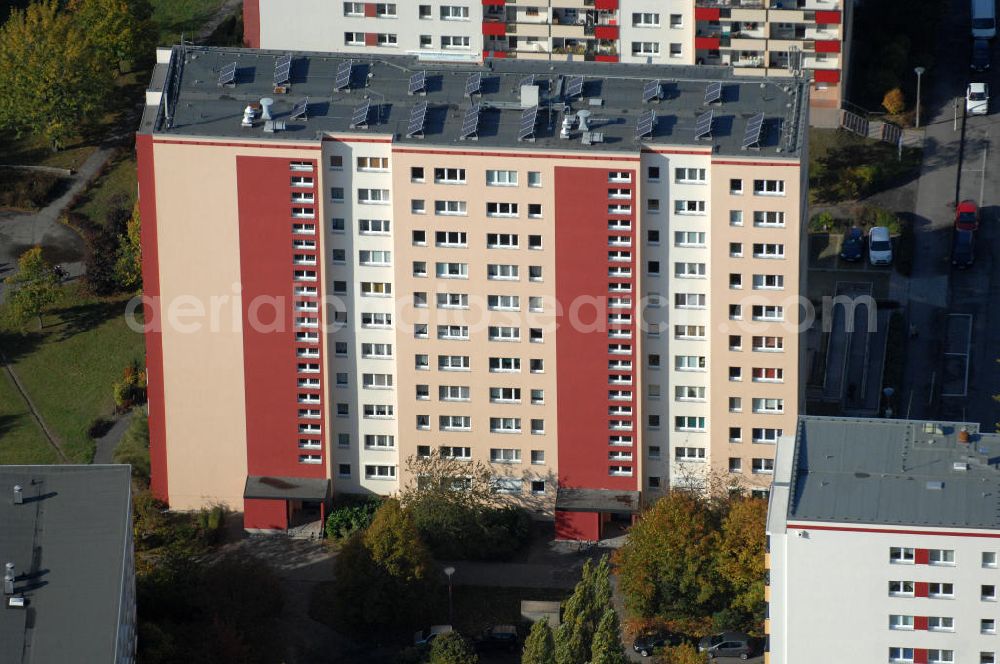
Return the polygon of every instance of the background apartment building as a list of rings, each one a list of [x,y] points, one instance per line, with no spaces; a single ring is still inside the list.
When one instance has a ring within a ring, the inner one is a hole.
[[[976,424],[810,417],[801,419],[796,435],[781,439],[768,519],[770,584],[766,591],[769,604],[770,663],[904,662],[926,664],[986,664],[997,661],[997,638],[1000,537],[997,503],[1000,476],[996,467],[1000,436],[979,433]]]
[[[664,64],[699,64],[732,66],[738,75],[787,79],[799,70],[810,83],[813,124],[837,127],[849,43],[851,1],[838,0],[506,0],[410,2],[330,2],[326,0],[246,0],[244,12],[246,45],[257,48],[351,52],[361,55],[402,53],[440,61],[479,61],[487,57],[527,59],[563,62],[570,60]]]
[[[147,337],[154,491],[173,507],[186,510],[218,499],[244,511],[247,528],[278,529],[315,516],[332,492],[393,493],[406,483],[406,459],[435,453],[489,464],[499,476],[496,488],[558,523],[560,536],[595,539],[613,515],[626,518],[670,482],[702,483],[709,467],[763,489],[770,482],[775,439],[794,426],[799,398],[798,304],[805,169],[806,88],[736,78],[726,69],[565,63],[556,70],[535,61],[497,61],[494,66],[425,64],[410,56],[384,56],[360,64],[350,56],[180,47],[161,51],[138,141],[146,294],[154,297],[146,320],[163,323]],[[202,326],[169,321],[190,298],[202,303]],[[253,107],[269,98],[269,122]]]

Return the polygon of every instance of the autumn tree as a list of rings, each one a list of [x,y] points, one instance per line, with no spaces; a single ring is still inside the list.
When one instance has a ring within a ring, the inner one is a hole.
[[[628,664],[628,659],[622,646],[620,623],[616,612],[612,606],[608,606],[600,620],[592,642],[590,664]]]
[[[556,664],[555,644],[552,630],[549,625],[547,616],[533,623],[525,643],[521,659],[521,664]]]
[[[123,64],[133,62],[152,50],[155,43],[155,33],[152,21],[152,8],[148,0],[70,0],[66,8],[72,13],[74,21],[87,34],[90,45],[102,59],[120,69]]]
[[[686,643],[676,646],[667,648],[660,652],[655,660],[656,664],[708,664],[710,660],[707,653],[699,652],[697,648],[693,645]]]
[[[5,281],[12,290],[8,293],[7,300],[13,318],[17,323],[22,325],[32,318],[37,318],[39,329],[42,330],[42,315],[46,309],[58,299],[59,291],[58,279],[51,266],[42,256],[41,247],[36,246],[23,253],[18,260],[18,271]]]
[[[695,493],[675,490],[663,497],[633,525],[626,543],[616,554],[616,565],[620,590],[624,595],[626,606],[631,614],[644,617],[669,616],[682,618],[703,616],[714,612],[718,602],[719,584],[714,567],[714,555],[718,537],[714,517],[705,500]]]
[[[479,660],[478,656],[467,641],[457,631],[437,636],[432,643],[430,654],[430,664],[478,664]]]
[[[0,128],[11,130],[16,133],[31,132],[42,135],[56,151],[71,137],[77,134],[80,125],[90,123],[101,110],[112,89],[115,68],[91,44],[86,29],[77,22],[71,12],[61,10],[57,0],[38,0],[23,10],[14,10],[0,31]]]
[[[720,578],[725,580],[728,590],[725,594],[732,612],[743,614],[750,623],[763,620],[766,536],[767,502],[759,498],[739,498],[730,501],[727,511],[722,521],[720,535],[715,553],[715,567]]]
[[[610,570],[608,559],[605,555],[595,567],[588,558],[583,567],[581,580],[577,583],[572,596],[566,601],[563,612],[563,622],[555,632],[556,656],[557,664],[575,664],[589,659],[592,643],[600,621],[606,610],[611,607]]]
[[[893,115],[901,113],[905,110],[905,99],[902,90],[898,86],[887,91],[884,96],[882,101],[882,105],[888,113]]]
[[[115,277],[121,287],[129,291],[140,288],[142,284],[141,261],[141,219],[138,201],[136,202],[132,214],[127,223],[125,234],[118,236],[118,244],[117,257],[115,265]]]

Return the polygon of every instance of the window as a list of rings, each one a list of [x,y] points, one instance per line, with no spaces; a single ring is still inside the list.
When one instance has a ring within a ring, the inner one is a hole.
[[[377,35],[376,42],[378,46],[397,46],[397,35],[390,33],[378,33]]]
[[[365,46],[365,33],[361,32],[345,32],[345,45],[350,46]]]
[[[949,598],[954,596],[953,583],[930,583],[928,587],[928,597],[942,597]]]
[[[679,431],[704,431],[706,424],[706,418],[699,416],[675,416],[675,429]]]
[[[995,664],[996,661],[995,656],[995,652],[989,652],[981,651],[979,660],[980,664]]]
[[[706,335],[706,326],[698,325],[674,325],[674,335],[676,339],[685,340],[691,340],[704,339]]]
[[[440,9],[440,15],[442,20],[469,20],[469,7],[465,6],[455,6],[443,5]]]
[[[462,309],[469,309],[469,298],[468,294],[460,293],[437,293],[437,305],[439,308]]]
[[[728,469],[730,473],[742,473],[742,459],[740,458],[730,457],[728,460]]]
[[[742,351],[742,335],[729,335],[728,340],[729,351]]]
[[[704,309],[706,305],[706,295],[701,293],[676,293],[674,306],[678,309]]]
[[[490,280],[519,280],[519,266],[508,264],[488,264],[487,269],[487,278]]]
[[[730,273],[729,278],[729,288],[734,289],[742,289],[742,275],[739,273]]]
[[[502,357],[491,357],[489,360],[489,368],[490,372],[520,372],[520,358]]]
[[[392,405],[380,404],[365,404],[363,408],[363,418],[382,419],[389,419],[394,417],[394,408]]]
[[[783,306],[770,305],[752,305],[752,319],[760,321],[784,321]]]
[[[518,182],[518,172],[511,170],[486,170],[486,184],[489,186],[517,186]]]
[[[658,275],[660,272],[660,262],[656,260],[651,260],[647,262],[647,272],[651,275]]]
[[[951,617],[946,617],[930,616],[928,619],[928,631],[937,631],[950,632],[954,631],[954,619]]]
[[[384,343],[361,343],[361,354],[363,358],[391,359],[393,354],[392,349],[392,344]]]
[[[444,401],[468,401],[470,398],[470,386],[457,386],[441,385],[439,388],[439,400]]]
[[[468,279],[468,263],[450,263],[438,262],[436,265],[436,276],[439,278]]]
[[[504,341],[515,342],[520,341],[520,328],[509,326],[488,326],[488,337],[490,341]]]
[[[517,249],[519,242],[518,234],[500,233],[487,233],[487,247],[493,249]]]
[[[784,412],[783,405],[783,399],[771,398],[755,398],[752,400],[754,413],[773,414],[779,414]]]
[[[754,195],[784,195],[784,180],[776,180],[754,179],[753,191]]]
[[[730,214],[729,216],[730,220],[729,222],[731,226],[743,226],[743,214],[742,210],[730,210]]]
[[[419,48],[425,49],[429,49],[433,47],[432,35],[421,34],[419,37]],[[428,10],[426,16],[422,14],[419,18],[423,19],[426,18],[430,18],[430,8],[428,5],[427,10]],[[422,10],[425,6],[421,6]]]
[[[467,416],[447,415],[439,416],[439,428],[444,431],[467,430],[471,430],[471,417]]]
[[[532,405],[542,405],[545,403],[544,390],[542,389],[532,389],[530,393]]]
[[[388,480],[395,479],[396,475],[396,466],[380,465],[365,465],[365,479],[375,479]]]
[[[467,205],[465,201],[439,200],[435,202],[435,215],[467,215]]]
[[[529,360],[529,371],[532,373],[544,373],[544,359],[539,359],[533,358]]]
[[[391,295],[392,289],[392,284],[385,282],[361,282],[361,295],[369,297],[387,297]]]
[[[981,559],[982,567],[987,568],[997,568],[997,552],[982,552]]]
[[[659,27],[659,14],[652,12],[637,12],[632,14],[632,23],[633,27]]]
[[[338,477],[343,478],[349,478],[351,474],[351,464],[338,464]]]
[[[909,615],[889,615],[889,628],[893,630],[914,630],[914,617]]]
[[[895,647],[889,647],[889,661],[895,663],[912,662],[914,661],[913,654],[913,648]]]
[[[411,243],[414,245],[421,246],[426,245],[426,231],[422,230],[413,230],[411,233]]]
[[[391,265],[391,252],[378,250],[359,250],[359,264],[365,266],[387,266]]]
[[[424,199],[411,199],[411,214],[421,215],[426,213],[426,203]]]
[[[683,22],[681,14],[669,14],[669,27],[673,29],[683,28]]]
[[[435,245],[441,247],[464,247],[468,246],[467,239],[467,233],[463,231],[437,231],[435,234]]]
[[[753,274],[753,288],[756,290],[784,290],[784,275]]]
[[[388,205],[390,201],[389,189],[372,189],[360,188],[358,191],[358,203],[367,204],[375,204]]]
[[[411,181],[416,182],[423,182],[425,178],[424,172],[424,168],[415,166],[410,168],[411,177]]]
[[[676,262],[674,272],[676,278],[704,278],[706,275],[706,267],[704,263],[680,262]]]
[[[530,419],[530,427],[531,434],[537,435],[541,435],[545,433],[544,419]]]
[[[366,235],[388,235],[390,232],[390,221],[378,219],[358,219],[359,234]]]
[[[674,236],[675,246],[682,247],[704,247],[706,242],[706,232],[675,231]],[[654,244],[651,240],[649,243]],[[655,232],[650,230],[650,233]]]
[[[434,182],[441,184],[465,184],[466,180],[466,169],[462,168],[434,168]]]
[[[729,402],[728,408],[729,412],[736,413],[742,411],[742,397],[729,397]]]
[[[753,254],[754,258],[784,259],[784,244],[760,243],[753,243]]]
[[[490,453],[490,461],[493,463],[521,463],[521,450],[516,448],[491,448]],[[517,420],[517,418],[491,418],[491,429],[492,431],[494,421],[507,420],[507,424],[511,424],[512,420]]]
[[[774,468],[774,460],[769,458],[754,458],[752,461],[752,473],[757,474],[773,474]]]
[[[783,338],[774,336],[754,336],[752,339],[752,346],[754,351],[759,352],[779,352],[783,350]]]
[[[442,458],[458,460],[471,460],[471,448],[463,446],[439,446],[439,453]]]
[[[542,266],[533,266],[529,266],[529,280],[536,282],[543,280]]]
[[[954,662],[954,652],[951,650],[945,650],[929,649],[927,652],[927,660],[928,664],[950,664]]]
[[[497,493],[502,494],[518,494],[522,492],[523,480],[515,477],[495,477],[492,481],[493,490]]]
[[[742,441],[742,429],[739,427],[729,427],[729,442],[734,443],[738,443]]]
[[[528,217],[537,219],[542,217],[542,205],[537,203],[528,203]]]
[[[412,273],[414,277],[427,277],[427,265],[425,261],[413,261],[412,266]],[[425,307],[426,305],[426,299],[425,301]]]
[[[389,159],[386,157],[357,157],[356,162],[358,171],[389,171]]]
[[[678,58],[682,57],[683,53],[682,48],[683,48],[681,43],[670,43],[669,48],[669,56],[672,58]]]
[[[467,325],[437,325],[437,338],[443,340],[469,340],[469,329]]]
[[[981,597],[982,601],[989,601],[993,602],[997,601],[996,586],[991,584],[987,585],[981,585]]]
[[[396,18],[396,3],[376,3],[376,8],[375,12],[377,17],[384,18]]]
[[[659,56],[659,42],[631,42],[631,52],[634,57],[650,56]]]
[[[732,178],[734,179],[730,179],[729,190],[732,195],[742,195],[743,191],[743,183],[742,179]]]
[[[980,619],[980,630],[982,634],[990,634],[988,635],[996,634],[996,619]]]
[[[705,401],[706,388],[703,386],[675,386],[675,400],[680,401]]]
[[[772,444],[776,443],[777,439],[782,436],[784,430],[775,428],[752,428],[752,443],[763,443]]]
[[[364,437],[364,444],[366,448],[382,448],[387,449],[395,447],[394,436],[386,434],[366,434]]]
[[[519,403],[521,399],[521,388],[513,387],[491,387],[489,392],[491,403]]]
[[[392,325],[392,313],[373,313],[363,312],[361,315],[361,326],[364,328],[376,328],[389,329]]]
[[[519,302],[519,296],[513,295],[488,295],[487,301],[489,310],[517,311],[520,309]]]
[[[697,447],[677,447],[675,450],[675,460],[683,462],[698,461],[704,461],[706,457],[706,452],[705,448]]]
[[[675,183],[706,183],[706,169],[702,168],[688,168],[680,167],[675,169]]]
[[[954,550],[932,549],[928,551],[929,557],[929,565],[953,566],[955,563],[955,554]]]
[[[415,387],[415,398],[419,400],[429,400],[429,386],[425,384],[417,384]]]
[[[753,211],[753,223],[755,227],[784,227],[784,212],[774,211]]]
[[[675,358],[675,370],[680,371],[704,371],[707,365],[706,356],[677,355]]]
[[[344,2],[344,16],[364,16],[364,2]]]
[[[676,214],[681,215],[704,215],[706,211],[705,200],[675,200],[675,204],[674,209]]]
[[[545,481],[543,480],[532,480],[531,483],[531,490],[532,494],[538,495],[545,494],[546,490]]]

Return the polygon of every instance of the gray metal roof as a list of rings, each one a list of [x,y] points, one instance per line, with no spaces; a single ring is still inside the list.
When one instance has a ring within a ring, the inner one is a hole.
[[[130,520],[130,470],[128,466],[0,466],[0,566],[13,561],[18,579],[14,591],[27,599],[25,608],[8,608],[6,596],[0,609],[0,664],[64,664],[70,662],[114,662],[121,596],[125,576],[134,573],[125,551]],[[22,485],[25,504],[13,503],[13,486]]]
[[[931,527],[1000,528],[1000,435],[979,433],[978,424],[900,420],[804,417],[799,421],[790,481],[789,520],[801,520]],[[964,427],[969,433],[969,444],[959,442],[959,433]]]
[[[714,148],[721,155],[796,157],[800,151],[808,103],[808,87],[791,79],[735,78],[730,68],[703,66],[673,66],[612,63],[494,60],[491,65],[420,62],[416,56],[359,56],[334,53],[294,53],[288,94],[274,93],[275,62],[287,52],[189,46],[174,47],[169,65],[159,64],[149,90],[165,90],[160,106],[148,106],[139,132],[163,135],[313,142],[324,133],[393,136],[396,143],[456,147],[488,147],[637,152],[644,145]],[[564,110],[564,93],[572,77],[585,77],[583,94],[568,101],[572,112],[591,110],[591,129],[604,134],[603,144],[583,145],[579,129],[570,140],[558,138]],[[520,82],[531,73],[540,87],[540,105],[534,143],[517,140],[521,125]],[[266,133],[260,120],[251,128],[240,127],[245,106],[266,97],[274,99],[273,118],[287,122],[286,132]],[[465,114],[472,101],[482,104],[477,140],[459,140]],[[413,107],[420,102],[428,103],[425,137],[406,137]],[[742,149],[745,133],[754,115],[765,114],[760,149]],[[651,135],[639,142],[635,138],[639,115],[651,109],[658,116]],[[350,90],[334,91],[338,67],[346,62],[354,63]],[[711,138],[695,139],[696,118],[713,109]],[[367,127],[351,128],[352,115],[367,100],[372,104]],[[426,70],[426,96],[408,94],[410,76]],[[662,82],[663,100],[643,103],[643,89],[654,79]],[[706,86],[713,81],[722,82],[722,104],[705,105]],[[482,74],[482,92],[471,100],[465,95],[468,76],[476,71]],[[235,86],[219,86],[219,71],[236,62]],[[292,107],[308,97],[308,120],[291,119]]]
[[[329,479],[321,478],[306,478],[255,476],[248,476],[245,485],[244,498],[254,499],[309,500],[313,501],[324,500],[330,496],[331,488],[331,483]]]
[[[557,491],[556,510],[575,512],[604,512],[626,514],[639,512],[640,506],[640,492],[624,490],[571,488],[560,487]]]

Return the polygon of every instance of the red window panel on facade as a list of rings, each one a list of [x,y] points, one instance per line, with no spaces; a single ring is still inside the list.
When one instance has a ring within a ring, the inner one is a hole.
[[[695,19],[697,20],[716,21],[720,19],[721,11],[719,8],[702,7],[695,7]]]
[[[619,0],[595,0],[595,8],[598,10],[604,10],[606,11],[617,10],[619,6]]]
[[[364,3],[364,13],[365,17],[376,17],[377,13],[376,3]]]
[[[833,24],[839,25],[841,22],[841,11],[816,11],[816,24],[828,25]]]
[[[365,46],[376,46],[378,42],[378,37],[377,33],[365,33]]]
[[[595,61],[600,62],[619,62],[619,56],[615,55],[595,55]]]
[[[601,39],[607,39],[614,40],[618,39],[619,34],[619,30],[618,26],[596,26],[594,33],[596,38]]]
[[[928,653],[927,649],[914,648],[914,658],[913,660],[914,664],[928,664]]]
[[[695,37],[695,49],[714,50],[718,50],[721,42],[720,38],[716,37]]]
[[[914,597],[928,597],[929,591],[929,586],[928,582],[914,582]]]
[[[929,549],[924,549],[918,548],[914,550],[914,560],[915,564],[929,564]]]
[[[841,42],[838,40],[819,40],[815,42],[815,52],[822,53],[837,53],[841,52]]]
[[[928,616],[914,616],[914,630],[928,630]]]
[[[483,58],[486,59],[487,57],[498,58],[505,58],[509,57],[508,52],[503,51],[483,50]]]
[[[839,83],[840,79],[840,70],[814,70],[814,80],[818,83],[822,82],[825,83]]]
[[[482,34],[489,36],[505,36],[506,24],[502,22],[484,22],[482,25]]]
[[[505,0],[482,0],[482,4],[486,6],[501,6],[499,7],[505,6]]]

